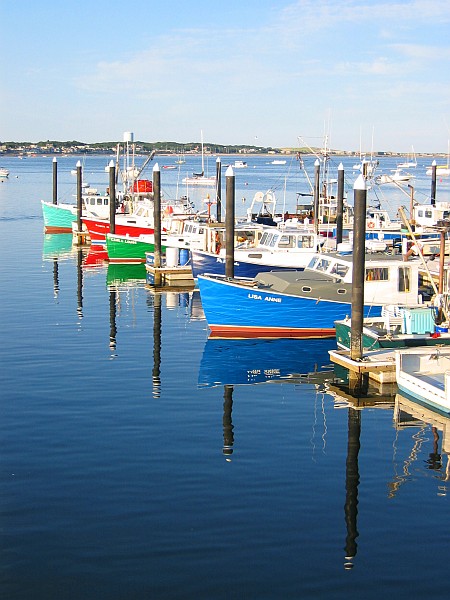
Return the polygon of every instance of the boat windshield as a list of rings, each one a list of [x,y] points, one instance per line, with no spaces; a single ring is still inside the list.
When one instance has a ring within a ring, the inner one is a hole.
[[[308,265],[307,264],[307,268],[312,269],[314,269],[319,259],[319,257],[318,256],[314,256],[310,261]]]
[[[319,271],[327,271],[330,265],[330,260],[324,258],[320,258],[322,259],[319,259],[315,268]]]
[[[345,277],[349,270],[349,265],[343,263],[337,262],[335,262],[330,272],[333,275],[335,275],[341,278]]]

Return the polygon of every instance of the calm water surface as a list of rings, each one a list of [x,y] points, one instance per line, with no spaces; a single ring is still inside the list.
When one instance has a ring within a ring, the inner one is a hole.
[[[2,159],[12,175],[0,185],[1,310],[0,531],[2,597],[8,600],[190,598],[197,599],[262,598],[377,598],[390,593],[401,599],[445,594],[449,583],[449,504],[447,420],[426,414],[419,421],[414,408],[380,390],[380,401],[356,406],[333,393],[332,373],[323,373],[333,341],[211,341],[197,292],[156,295],[144,285],[142,270],[112,269],[85,251],[72,250],[70,236],[44,236],[40,200],[51,197],[51,158]],[[249,170],[236,171],[238,203],[279,180],[281,199],[286,173],[263,158],[249,158]],[[107,186],[106,157],[86,159],[85,177],[97,186]],[[74,159],[59,159],[60,196],[75,193]],[[178,174],[167,174],[167,189],[174,194]],[[427,194],[430,180],[418,177],[417,188]],[[443,182],[437,193],[448,194],[448,183]],[[393,193],[393,204],[408,203]],[[297,188],[294,182],[287,196],[289,202]]]

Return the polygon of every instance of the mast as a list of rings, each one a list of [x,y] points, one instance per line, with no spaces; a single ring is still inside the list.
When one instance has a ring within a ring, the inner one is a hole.
[[[203,178],[204,174],[204,151],[203,136],[203,132],[201,129],[201,152],[202,168],[201,175]]]

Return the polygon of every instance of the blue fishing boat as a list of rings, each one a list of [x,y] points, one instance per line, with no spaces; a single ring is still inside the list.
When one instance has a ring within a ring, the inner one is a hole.
[[[225,337],[268,337],[326,338],[335,336],[335,321],[347,317],[351,312],[352,284],[352,257],[336,253],[316,254],[304,271],[275,271],[260,273],[255,279],[232,278],[216,275],[199,275],[198,282],[204,311],[212,336]],[[422,302],[419,286],[419,261],[404,262],[393,255],[379,254],[366,255],[365,270],[364,316],[377,316],[381,314],[382,306],[397,303],[406,306],[416,306]]]

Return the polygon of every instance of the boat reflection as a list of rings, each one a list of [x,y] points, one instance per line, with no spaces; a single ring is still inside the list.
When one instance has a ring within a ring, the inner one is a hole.
[[[411,451],[401,462],[399,467],[396,463],[394,479],[389,483],[389,498],[393,498],[402,486],[416,477],[417,468],[421,465],[425,471],[433,471],[437,482],[437,496],[447,496],[447,483],[450,479],[450,417],[422,405],[398,393],[395,398],[394,417],[394,425],[397,431],[408,431],[412,433]],[[430,444],[426,459],[425,448],[426,444]],[[422,453],[422,462],[417,462]],[[414,472],[411,471],[414,465]]]
[[[212,387],[220,385],[245,385],[292,379],[299,381],[311,380],[312,374],[324,373],[333,376],[328,353],[329,349],[335,348],[335,340],[326,340],[270,339],[251,338],[243,339],[210,338],[206,342],[201,361],[198,377],[198,385],[202,387]]]
[[[113,263],[108,263],[106,281],[108,288],[112,286],[119,287],[125,287],[144,286],[146,282],[146,273],[145,264],[141,263],[135,264],[129,264],[123,263],[119,264]]]
[[[72,234],[45,234],[43,241],[43,260],[51,260],[55,259],[62,260],[72,259],[76,252],[76,248],[72,244]]]

